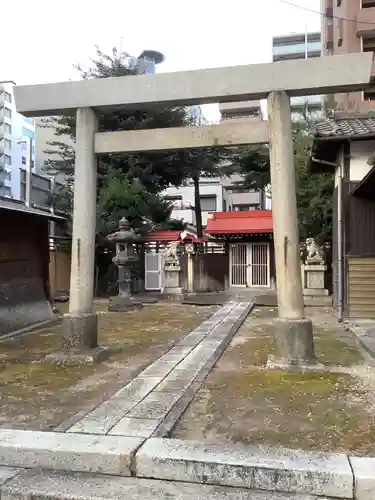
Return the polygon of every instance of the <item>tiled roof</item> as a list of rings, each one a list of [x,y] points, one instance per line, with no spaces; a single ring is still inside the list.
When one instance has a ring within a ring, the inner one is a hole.
[[[62,221],[66,220],[65,218],[54,214],[47,210],[46,211],[42,210],[32,207],[28,207],[23,203],[19,201],[10,199],[5,199],[0,196],[0,210],[7,210],[16,212],[20,212],[25,214],[39,216],[47,218],[51,220]]]
[[[216,212],[212,213],[212,218],[207,220],[207,226],[205,232],[209,234],[270,234],[273,232],[272,211],[266,210],[256,210],[254,211],[226,212]]]
[[[358,138],[364,136],[375,136],[375,117],[336,117],[334,118],[330,118],[320,123],[315,126],[315,137],[338,137],[336,138],[345,137],[354,137]]]

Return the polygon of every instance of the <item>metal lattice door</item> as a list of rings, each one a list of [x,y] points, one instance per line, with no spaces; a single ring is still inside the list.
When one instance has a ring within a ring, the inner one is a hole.
[[[270,267],[269,248],[269,244],[265,243],[253,243],[249,245],[249,286],[254,287],[270,287]]]
[[[157,291],[162,289],[164,285],[163,259],[163,255],[158,253],[145,253],[145,289],[151,291]]]
[[[230,244],[230,285],[236,287],[247,287],[248,256],[248,246],[245,242],[244,244]]]

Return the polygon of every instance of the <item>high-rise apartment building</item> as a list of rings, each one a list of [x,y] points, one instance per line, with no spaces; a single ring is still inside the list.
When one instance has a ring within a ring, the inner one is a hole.
[[[321,0],[322,26],[323,55],[331,55],[375,51],[375,0]],[[363,113],[368,111],[375,110],[375,81],[374,84],[363,92],[353,92],[342,94],[336,94],[332,103],[337,110],[342,111]],[[375,75],[375,65],[374,67],[374,77]]]
[[[273,62],[280,61],[299,59],[315,58],[321,56],[322,51],[321,32],[304,32],[306,33],[291,34],[273,37],[272,50]],[[317,96],[295,97],[291,97],[291,102],[292,112],[295,118],[306,110],[310,113],[319,115],[322,112],[324,100],[322,95]]]
[[[11,197],[15,199],[22,199],[22,172],[25,168],[26,160],[26,144],[18,142],[23,138],[28,136],[31,140],[32,148],[31,156],[32,160],[32,167],[34,168],[35,153],[34,136],[35,132],[34,119],[25,117],[16,111],[13,93],[13,88],[15,84],[13,81],[2,81],[0,84],[0,196]]]

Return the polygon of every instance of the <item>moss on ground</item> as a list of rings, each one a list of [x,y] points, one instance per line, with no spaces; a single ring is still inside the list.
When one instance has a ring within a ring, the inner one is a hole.
[[[314,326],[314,342],[316,355],[319,362],[326,365],[349,366],[363,363],[364,359],[361,350],[354,337],[350,332],[341,332],[339,333],[333,329],[325,329]],[[243,367],[256,366],[264,366],[267,362],[268,356],[275,353],[275,346],[273,325],[269,325],[265,328],[258,324],[253,327],[250,322],[243,326],[238,335],[242,337],[242,341],[238,344],[234,343],[230,350],[232,360],[237,359]]]
[[[95,307],[99,315],[99,342],[120,349],[108,362],[92,366],[61,367],[41,362],[47,353],[60,348],[62,336],[61,325],[29,334],[0,344],[0,423],[23,428],[52,428],[78,411],[85,405],[102,399],[103,395],[111,394],[124,383],[121,378],[130,379],[145,366],[161,355],[189,330],[199,325],[216,308],[208,307],[165,305],[146,306],[141,310],[128,313],[107,313],[105,303],[101,303]]]
[[[185,439],[206,439],[210,441],[221,441],[225,440],[255,444],[279,445],[310,450],[337,451],[373,455],[375,451],[375,418],[371,409],[374,389],[364,390],[357,379],[343,373],[289,373],[277,371],[265,371],[268,355],[275,354],[274,325],[275,308],[261,308],[255,315],[251,314],[206,380],[194,401],[173,431],[173,437]],[[354,336],[348,332],[325,309],[319,317],[319,310],[315,307],[313,320],[315,347],[318,361],[326,365],[353,366],[364,362],[361,351]]]
[[[278,445],[320,451],[343,451],[361,454],[372,454],[375,449],[375,424],[366,412],[362,403],[353,404],[353,380],[349,375],[326,373],[308,373],[304,374],[292,373],[270,372],[255,370],[240,370],[236,373],[225,373],[217,371],[209,377],[205,385],[198,394],[194,402],[174,430],[173,437],[188,439],[228,440],[253,444]]]

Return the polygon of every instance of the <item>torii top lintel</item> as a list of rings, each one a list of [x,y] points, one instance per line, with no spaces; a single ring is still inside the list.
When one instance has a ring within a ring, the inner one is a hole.
[[[285,91],[291,96],[300,96],[364,90],[370,82],[373,53],[354,53],[342,55],[250,65],[217,68],[150,75],[129,76],[24,86],[16,86],[14,90],[17,111],[31,117],[54,115],[69,112],[81,107],[104,108],[126,107],[140,108],[152,105],[187,105],[264,99],[273,91]]]

